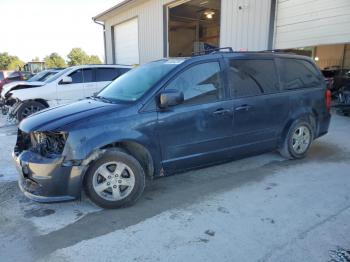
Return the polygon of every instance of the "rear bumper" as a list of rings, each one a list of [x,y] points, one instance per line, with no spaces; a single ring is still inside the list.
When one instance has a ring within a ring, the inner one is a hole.
[[[331,115],[329,112],[328,114],[323,116],[323,117],[318,119],[318,128],[316,136],[316,138],[320,137],[328,133],[329,128],[331,119]]]
[[[81,188],[81,179],[84,168],[83,166],[62,166],[63,159],[59,158],[51,159],[45,158],[31,151],[25,151],[17,156],[14,152],[13,155],[19,175],[19,187],[26,197],[38,202],[57,202],[74,200],[80,198]]]

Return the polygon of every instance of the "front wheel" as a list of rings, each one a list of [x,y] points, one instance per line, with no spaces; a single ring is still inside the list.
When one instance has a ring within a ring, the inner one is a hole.
[[[25,101],[19,108],[17,112],[17,118],[19,122],[30,115],[40,111],[46,108],[42,103],[35,101]]]
[[[132,156],[123,151],[117,149],[108,151],[102,155],[99,159],[92,163],[87,172],[84,180],[85,182],[85,190],[90,199],[99,206],[105,208],[117,208],[132,205],[141,195],[144,190],[145,184],[145,174],[143,169],[139,162]]]
[[[281,155],[289,159],[300,159],[305,157],[310,147],[314,137],[313,130],[312,126],[307,121],[303,120],[296,120],[291,126],[285,138],[282,146],[280,150]]]

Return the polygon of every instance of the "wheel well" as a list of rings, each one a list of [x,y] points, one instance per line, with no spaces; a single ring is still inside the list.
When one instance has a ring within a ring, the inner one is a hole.
[[[291,126],[296,120],[303,119],[309,122],[312,128],[313,128],[314,136],[315,137],[316,137],[318,128],[318,123],[315,115],[311,113],[309,113],[307,114],[299,115],[298,117],[294,118],[287,123],[282,131],[281,139],[279,145],[280,146],[282,146],[284,142],[286,136]]]
[[[147,176],[153,177],[154,173],[154,166],[153,159],[149,151],[142,145],[136,142],[132,141],[120,141],[122,142],[117,142],[109,144],[101,148],[101,150],[109,149],[114,148],[119,148],[123,149],[128,153],[134,157],[139,161],[141,165],[144,169]]]
[[[34,101],[38,102],[42,104],[47,108],[49,107],[49,105],[46,100],[42,99],[35,99],[32,101]]]

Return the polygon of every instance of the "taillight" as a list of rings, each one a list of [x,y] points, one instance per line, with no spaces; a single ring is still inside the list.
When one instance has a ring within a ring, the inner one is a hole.
[[[331,93],[331,92],[328,88],[326,91],[326,106],[328,111],[330,111],[331,107],[332,100]]]

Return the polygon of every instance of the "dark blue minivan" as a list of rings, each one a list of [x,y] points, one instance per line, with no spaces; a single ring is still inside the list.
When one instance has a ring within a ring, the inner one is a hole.
[[[17,142],[13,155],[20,175],[19,184],[25,195],[37,201],[50,202],[78,199],[83,188],[94,203],[106,208],[114,208],[133,204],[144,191],[146,177],[162,176],[270,151],[278,150],[288,159],[299,159],[305,156],[313,140],[327,133],[330,122],[330,95],[321,72],[310,58],[290,54],[274,52],[228,52],[218,51],[210,54],[186,58],[163,59],[137,67],[114,81],[95,96],[71,104],[48,109],[24,119],[19,125]]]

